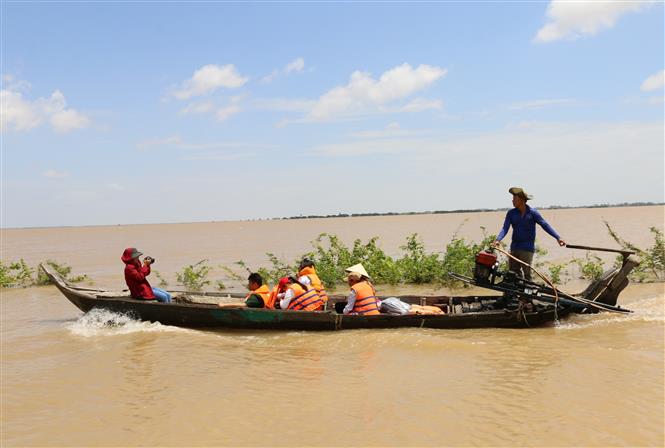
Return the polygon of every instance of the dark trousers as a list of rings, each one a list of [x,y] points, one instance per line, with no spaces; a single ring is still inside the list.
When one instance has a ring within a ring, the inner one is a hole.
[[[511,258],[509,258],[509,270],[514,272],[528,280],[531,280],[531,269],[523,264],[519,263]],[[531,265],[534,255],[534,253],[532,252],[521,250],[511,250],[511,255],[529,265]]]

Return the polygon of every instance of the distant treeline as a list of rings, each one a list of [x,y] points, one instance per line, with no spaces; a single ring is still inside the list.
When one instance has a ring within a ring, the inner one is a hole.
[[[442,210],[429,211],[411,212],[356,213],[343,213],[323,215],[305,215],[276,218],[271,218],[276,220],[301,219],[335,218],[356,217],[389,216],[419,215],[438,214],[476,213],[481,212],[505,211],[510,208],[504,208],[489,209],[491,208],[468,209]],[[663,202],[658,203],[654,202],[635,202],[629,203],[610,204],[598,204],[583,206],[573,206],[555,205],[544,207],[537,207],[541,209],[549,210],[562,209],[603,208],[620,207],[652,206],[657,205],[665,205]]]

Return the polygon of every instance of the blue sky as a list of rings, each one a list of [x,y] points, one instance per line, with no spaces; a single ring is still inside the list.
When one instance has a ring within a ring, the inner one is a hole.
[[[2,2],[2,227],[205,221],[319,214],[509,207],[508,187],[521,184],[535,196],[534,206],[590,204],[664,200],[663,82],[665,29],[663,2],[554,2],[342,3],[58,3]]]

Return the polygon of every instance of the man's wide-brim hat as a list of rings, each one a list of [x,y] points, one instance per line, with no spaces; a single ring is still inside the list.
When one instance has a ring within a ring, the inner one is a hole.
[[[371,278],[364,267],[361,263],[360,263],[345,269],[345,271],[347,274],[357,274],[362,277],[368,278],[369,279]]]
[[[512,187],[508,190],[511,194],[522,197],[524,200],[528,200],[533,198],[533,196],[528,194],[527,193],[523,188],[519,187]]]

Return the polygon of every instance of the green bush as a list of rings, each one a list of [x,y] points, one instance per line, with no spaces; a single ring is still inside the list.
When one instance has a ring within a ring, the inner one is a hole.
[[[604,266],[603,262],[601,258],[595,255],[591,255],[587,252],[585,259],[572,259],[578,265],[580,273],[580,278],[585,279],[592,281],[599,279],[602,275],[604,271]]]
[[[152,271],[159,282],[158,285],[159,287],[164,288],[168,286],[168,282],[163,278],[159,271],[153,270],[155,271]]]
[[[564,263],[562,264],[549,264],[548,268],[550,279],[554,284],[561,284],[562,273],[565,272],[566,264]]]
[[[654,242],[652,246],[646,249],[642,249],[627,241],[617,234],[607,221],[604,222],[610,235],[614,240],[624,250],[635,252],[639,260],[640,264],[634,268],[630,275],[630,278],[637,281],[660,280],[665,279],[665,240],[662,231],[655,227],[650,227],[649,229],[654,238]],[[621,266],[623,257],[619,255],[615,263],[617,267]]]
[[[451,277],[447,274],[451,272],[470,277],[472,277],[475,264],[475,255],[482,250],[487,249],[497,236],[493,235],[487,235],[484,227],[481,227],[483,234],[483,239],[478,243],[472,242],[468,242],[463,238],[457,236],[459,229],[455,233],[451,242],[446,246],[446,250],[443,259],[443,270],[444,276],[441,281],[443,285],[453,288],[461,286],[467,287],[468,285]],[[507,266],[504,262],[500,267],[501,270],[506,270]]]
[[[312,250],[302,255],[291,263],[280,259],[271,253],[266,254],[271,265],[257,269],[267,283],[275,284],[282,276],[297,274],[298,262],[305,256],[313,260],[319,276],[327,289],[333,290],[343,282],[345,268],[361,262],[377,284],[428,284],[437,283],[451,288],[468,285],[447,275],[452,272],[469,277],[473,275],[476,253],[487,248],[495,239],[495,235],[487,235],[482,226],[483,238],[479,241],[468,241],[458,236],[459,229],[454,233],[451,241],[447,244],[443,253],[428,252],[419,234],[410,234],[401,248],[401,254],[397,257],[388,256],[378,244],[378,237],[373,237],[364,242],[357,238],[351,247],[347,246],[335,234],[321,233],[312,243]],[[546,267],[553,283],[560,284],[570,265],[578,266],[580,278],[595,280],[601,276],[604,268],[602,260],[597,256],[587,254],[586,259],[574,259],[568,263],[553,264],[542,260],[547,254],[546,250],[536,245],[533,266],[539,269]],[[662,233],[658,229],[652,228],[655,240],[653,247],[643,251],[624,241],[625,246],[638,253],[645,261],[641,267],[643,275],[650,273],[658,278],[665,276],[665,244]],[[245,279],[228,268],[224,268],[231,279],[240,281]],[[499,267],[500,271],[507,271],[507,261],[502,261]],[[236,263],[247,270],[245,263],[241,261]]]
[[[406,243],[400,247],[404,254],[402,258],[398,259],[397,264],[401,277],[395,280],[400,280],[405,283],[423,284],[424,283],[432,283],[440,281],[444,278],[444,264],[437,253],[426,253],[424,244],[417,234],[415,233],[407,237]]]
[[[88,279],[87,275],[71,276],[72,267],[65,263],[61,263],[53,260],[48,260],[42,263],[50,267],[58,273],[62,278],[71,283],[78,283]],[[37,270],[37,277],[34,284],[39,285],[45,285],[51,283],[50,278],[41,270]]]
[[[336,282],[341,282],[345,276],[345,269],[361,262],[376,283],[397,284],[403,276],[403,272],[399,268],[399,260],[395,260],[384,252],[377,244],[379,238],[375,236],[369,239],[368,242],[363,244],[360,239],[356,239],[351,253],[351,259],[338,267],[340,274]]]
[[[33,271],[22,258],[18,261],[6,264],[0,259],[0,287],[5,288],[13,287],[28,286],[33,283]]]
[[[256,271],[263,277],[264,281],[273,284],[278,282],[280,278],[297,273],[297,265],[290,265],[280,259],[275,255],[271,253],[266,253],[271,264],[271,268],[260,268]]]
[[[6,264],[0,260],[0,287],[4,288],[13,287],[26,287],[35,285],[39,286],[51,283],[50,279],[42,270],[30,268],[22,258],[18,261]],[[41,264],[49,266],[59,274],[62,278],[71,283],[77,283],[88,279],[87,275],[71,276],[72,269],[69,265],[52,260],[47,260]],[[36,277],[33,276],[36,270]]]
[[[192,265],[185,266],[181,271],[176,274],[177,281],[184,286],[186,289],[194,291],[201,291],[203,287],[211,283],[207,278],[212,268],[207,265],[208,260],[204,259]]]

